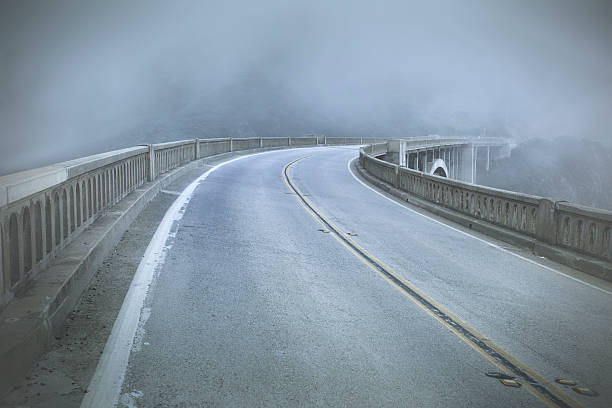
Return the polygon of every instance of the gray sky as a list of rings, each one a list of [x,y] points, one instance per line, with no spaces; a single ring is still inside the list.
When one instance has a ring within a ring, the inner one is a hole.
[[[488,134],[509,135],[517,138],[571,136],[610,139],[612,116],[612,8],[607,1],[427,1],[290,1],[165,1],[1,0],[0,5],[0,174],[69,158],[139,143],[197,137],[294,136],[312,132],[339,135],[402,137],[428,133],[451,134],[480,133],[486,126]]]

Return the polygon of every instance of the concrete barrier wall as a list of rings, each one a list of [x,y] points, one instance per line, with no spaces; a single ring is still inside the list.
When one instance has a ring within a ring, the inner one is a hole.
[[[223,139],[198,139],[199,146],[198,147],[198,158],[203,158],[219,154],[227,153],[231,151],[231,138],[225,138]]]
[[[558,202],[555,206],[555,228],[549,232],[549,237],[555,237],[554,243],[565,248],[605,260],[612,263],[612,212],[578,205],[565,202]]]
[[[359,145],[363,144],[363,138],[338,137],[328,137],[324,138],[324,144],[327,145]]]
[[[261,138],[235,138],[231,139],[232,143],[232,151],[237,151],[253,149],[260,148],[261,146]]]
[[[325,137],[312,137],[299,138],[193,139],[135,147],[100,154],[14,174],[0,177],[0,310],[18,293],[27,287],[29,282],[69,243],[103,213],[141,185],[196,159],[234,151],[264,148],[302,146],[314,146],[325,143]],[[342,140],[342,144],[361,144],[361,138],[337,138]]]
[[[299,138],[290,138],[290,142],[291,146],[316,146],[317,144],[318,138],[316,137],[303,137]]]
[[[540,199],[537,197],[469,184],[441,177],[433,176],[414,170],[401,167],[399,171],[399,189],[413,194],[419,197],[470,216],[493,223],[524,234],[535,237],[536,233],[536,219]]]
[[[152,145],[155,158],[155,177],[158,176],[196,159],[197,140],[185,140],[181,141],[157,144]]]
[[[290,147],[290,138],[263,138],[261,139],[262,143],[262,148],[286,147]]]
[[[324,140],[324,144],[327,145],[345,145],[346,143],[346,138],[330,137],[325,137]]]
[[[5,202],[0,208],[0,309],[48,264],[52,258],[101,214],[147,180],[147,147],[135,147],[88,157],[51,166],[0,177],[0,191]]]
[[[398,166],[375,158],[371,156],[365,156],[364,165],[365,170],[367,171],[375,177],[394,186],[397,186],[397,176]]]
[[[369,156],[376,157],[383,155],[387,153],[387,143],[378,143],[376,144],[372,144],[365,146],[362,148]],[[364,155],[360,155],[360,159],[361,159],[367,156]],[[363,162],[362,164],[361,162],[362,166],[364,166]]]
[[[577,253],[586,255],[596,260],[607,262],[612,262],[612,212],[582,206],[552,199],[481,186],[437,176],[430,175],[375,158],[385,153],[387,144],[375,144],[361,148],[359,160],[362,167],[372,176],[391,185],[398,190],[481,221],[499,226],[516,233],[523,235],[543,244],[570,250]],[[450,142],[462,143],[460,140],[454,141],[446,139],[438,142],[446,146]],[[424,141],[415,141],[409,145],[422,148]],[[592,268],[598,271],[611,269],[600,265]],[[584,261],[571,261],[570,265],[575,266]],[[431,146],[434,141],[429,140],[426,145]],[[598,277],[604,274],[597,272]]]

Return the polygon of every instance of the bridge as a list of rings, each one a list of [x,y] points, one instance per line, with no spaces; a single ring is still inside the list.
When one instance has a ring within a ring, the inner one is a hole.
[[[492,160],[509,154],[509,142],[502,139],[425,137],[401,140],[313,137],[295,138],[199,139],[133,147],[0,177],[0,392],[9,404],[28,397],[43,407],[52,397],[58,406],[244,406],[311,405],[334,406],[511,406],[608,407],[612,399],[612,213],[553,199],[494,189],[475,184]],[[80,342],[65,325],[87,307],[89,311],[79,330],[101,337],[76,364],[93,368],[72,371],[70,392],[62,384],[40,389],[30,373],[56,379],[55,371],[42,373],[38,359],[51,348]],[[121,292],[115,312],[98,292]],[[106,274],[126,280],[125,285],[101,284]],[[110,313],[110,324],[96,324],[100,312]],[[39,396],[28,395],[31,386]]]

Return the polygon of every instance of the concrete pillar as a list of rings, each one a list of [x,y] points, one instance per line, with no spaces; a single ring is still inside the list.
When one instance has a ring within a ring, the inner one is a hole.
[[[459,179],[459,159],[460,161],[459,153],[460,155],[458,146],[455,146],[455,161],[454,159],[455,165],[455,179]]]
[[[548,199],[541,199],[538,205],[536,216],[536,238],[539,240],[549,244],[556,245],[557,243],[557,226],[556,203]]]
[[[233,138],[230,138],[230,152],[233,152]]]
[[[426,168],[427,158],[427,154],[428,156],[427,150],[424,151],[420,153],[424,153],[422,158],[420,158],[420,170],[424,172]]]
[[[444,161],[447,167],[448,171],[447,177],[450,178],[451,176],[450,158],[449,153],[449,147],[445,147],[444,152]]]
[[[472,177],[471,183],[475,183],[476,181],[476,173],[477,163],[478,147],[474,145],[473,148],[473,154]]]
[[[263,140],[260,136],[259,141],[259,148],[263,148]]]
[[[488,173],[490,166],[490,146],[487,146],[486,166],[486,170]]]
[[[197,160],[199,158],[200,154],[199,152],[200,152],[199,140],[197,137],[195,140],[195,156],[194,160]]]
[[[415,170],[419,171],[419,152],[417,149],[416,155],[415,166]]]
[[[400,184],[399,179],[400,175],[399,174],[399,165],[397,165],[396,164],[395,169],[394,183],[393,183],[395,188],[399,188]]]
[[[472,183],[474,174],[473,172],[474,156],[474,145],[463,145],[459,148],[458,155],[458,168],[457,180]]]
[[[149,149],[149,151],[147,155],[148,167],[148,176],[147,180],[149,181],[153,181],[156,177],[155,172],[155,152],[154,147],[151,143],[151,145],[148,145]]]

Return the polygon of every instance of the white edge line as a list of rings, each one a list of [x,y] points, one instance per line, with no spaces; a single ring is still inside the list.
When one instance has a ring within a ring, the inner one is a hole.
[[[495,244],[461,230],[453,227],[445,223],[423,214],[404,205],[389,197],[366,184],[354,174],[350,166],[353,161],[358,159],[356,158],[352,158],[347,163],[348,170],[352,177],[362,185],[380,196],[401,207],[411,212],[419,215],[429,220],[444,226],[452,230],[472,238],[494,248],[545,269],[587,286],[605,293],[612,296],[612,292],[574,277],[525,257],[521,255],[505,249]]]
[[[165,214],[150,242],[136,271],[119,313],[114,323],[113,327],[93,376],[87,389],[87,393],[81,404],[81,408],[103,408],[114,407],[118,403],[136,331],[138,327],[143,306],[150,286],[154,278],[154,273],[157,267],[163,263],[166,251],[166,241],[171,235],[171,229],[175,222],[181,219],[192,196],[199,184],[220,167],[245,158],[275,152],[267,151],[237,157],[216,165],[204,173],[183,190]]]

